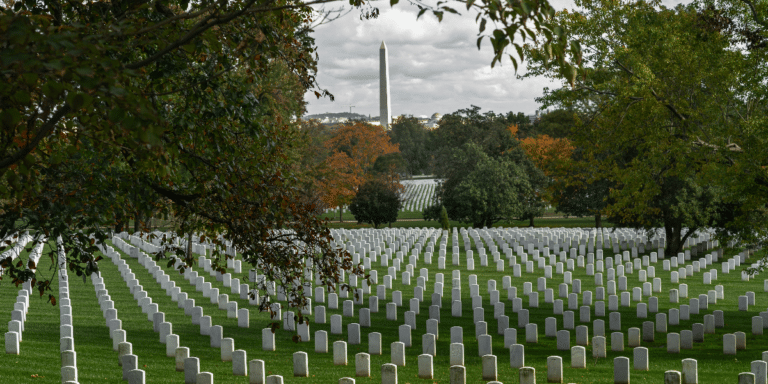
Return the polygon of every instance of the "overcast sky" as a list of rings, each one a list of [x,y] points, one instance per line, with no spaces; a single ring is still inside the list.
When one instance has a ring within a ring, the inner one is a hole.
[[[436,112],[444,114],[474,105],[499,113],[512,111],[532,114],[539,106],[534,99],[542,94],[544,87],[556,88],[560,85],[543,78],[518,80],[508,59],[491,70],[492,49],[486,37],[479,52],[476,45],[478,27],[474,20],[474,14],[465,13],[461,16],[446,15],[441,24],[433,16],[426,14],[416,21],[417,8],[404,1],[394,7],[389,7],[389,2],[377,1],[380,12],[378,19],[360,20],[360,11],[354,11],[339,19],[316,28],[314,34],[319,56],[317,79],[321,87],[329,90],[336,97],[333,103],[327,98],[317,99],[311,91],[305,95],[308,114],[331,112],[349,112],[351,104],[353,112],[374,116],[379,115],[379,47],[384,40],[388,49],[392,114],[430,115]],[[551,0],[557,9],[572,8],[574,3],[569,0]],[[679,0],[664,0],[665,6],[674,6]]]

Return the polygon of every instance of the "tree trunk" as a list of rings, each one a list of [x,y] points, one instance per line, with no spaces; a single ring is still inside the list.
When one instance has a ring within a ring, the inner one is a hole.
[[[599,211],[595,216],[595,226],[596,228],[600,228],[602,227],[601,218],[601,214]]]
[[[535,217],[534,213],[533,215],[532,213],[529,218],[529,227],[535,227],[534,221]]]
[[[343,222],[343,206],[340,205],[339,208],[339,222]]]
[[[134,218],[134,234],[140,231],[140,224],[141,218],[139,213],[137,212]]]
[[[682,252],[686,241],[698,228],[689,228],[687,232],[683,235],[682,230],[682,223],[665,223],[665,231],[667,240],[666,249],[669,253],[669,256],[673,256],[680,252]]]
[[[124,215],[122,213],[118,213],[116,216],[115,231],[115,233],[119,233],[123,232],[125,225],[124,219]]]
[[[187,259],[191,258],[192,250],[192,236],[191,232],[187,234],[187,242],[186,255]]]

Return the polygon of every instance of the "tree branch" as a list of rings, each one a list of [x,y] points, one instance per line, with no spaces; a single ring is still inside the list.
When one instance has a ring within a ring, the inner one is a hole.
[[[273,7],[261,7],[250,9],[257,0],[249,0],[240,10],[231,12],[221,17],[216,17],[212,15],[199,22],[193,27],[180,39],[170,44],[153,55],[143,60],[126,65],[125,68],[130,69],[137,69],[150,64],[159,59],[166,54],[186,44],[207,30],[214,26],[228,23],[236,18],[248,13],[248,14],[270,12],[286,9],[304,8],[316,4],[322,4],[336,1],[338,0],[316,0],[298,4]],[[197,13],[202,14],[203,10]]]
[[[209,16],[199,22],[180,39],[168,45],[153,55],[145,59],[125,66],[128,69],[137,69],[150,64],[156,61],[166,54],[184,45],[212,27],[218,25],[225,24],[242,15],[257,1],[255,0],[249,0],[240,10],[232,12],[221,17]]]
[[[765,28],[768,29],[768,21],[767,21],[760,19],[757,13],[756,9],[752,0],[740,0],[744,3],[748,5],[752,14],[754,21]]]
[[[0,169],[5,169],[19,161],[36,148],[42,139],[48,136],[52,132],[56,125],[72,108],[66,103],[58,109],[49,120],[40,127],[36,133],[34,138],[23,147],[18,150],[14,154],[7,156],[0,160]]]
[[[155,30],[167,24],[175,21],[194,18],[214,9],[210,6],[199,11],[191,13],[182,13],[165,19],[151,26],[146,27],[131,34],[135,36],[141,35]]]
[[[235,67],[229,67],[213,74],[209,77],[184,86],[183,88],[178,88],[171,91],[160,93],[143,93],[143,95],[148,96],[163,96],[173,94],[181,91],[185,89],[189,89],[191,87],[202,83],[218,77],[222,75],[227,72],[231,71]]]

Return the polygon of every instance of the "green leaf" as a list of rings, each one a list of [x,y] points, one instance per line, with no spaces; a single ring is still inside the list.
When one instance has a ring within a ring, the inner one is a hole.
[[[60,96],[64,89],[64,85],[54,81],[49,81],[44,84],[42,88],[43,94],[47,97],[51,99],[56,99]]]
[[[396,5],[399,1],[400,0],[390,0],[390,5],[392,6]]]
[[[561,38],[564,36],[564,31],[562,27],[560,26],[555,26],[553,31],[555,34],[556,35]]]
[[[480,23],[479,32],[480,33],[484,32],[484,31],[486,28],[487,19],[483,18]]]
[[[524,52],[522,48],[522,47],[517,44],[515,44],[515,49],[516,49],[520,59],[523,60],[524,60]]]
[[[21,121],[22,117],[18,110],[14,109],[4,109],[0,114],[0,121],[2,121],[3,126],[7,129],[12,129]]]
[[[444,6],[443,9],[449,13],[458,14],[458,12],[454,9],[450,7],[446,6]]]
[[[531,13],[531,7],[528,1],[527,0],[523,0],[520,4],[524,13],[525,14],[527,15]]]
[[[125,112],[122,108],[116,107],[109,112],[109,120],[113,122],[117,123],[121,122],[124,118],[125,116]]]
[[[93,71],[91,68],[87,67],[78,67],[73,70],[76,72],[76,73],[82,76],[86,76],[89,77],[93,75]]]
[[[33,73],[25,73],[21,76],[27,86],[34,86],[38,79],[39,78],[37,74]]]
[[[72,108],[72,109],[76,110],[80,109],[83,105],[85,100],[82,94],[83,93],[75,92],[70,92],[67,97],[67,102]]]

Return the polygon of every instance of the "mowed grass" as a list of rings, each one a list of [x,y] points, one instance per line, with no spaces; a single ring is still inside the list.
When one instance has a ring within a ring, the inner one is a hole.
[[[372,328],[362,328],[362,345],[348,345],[348,366],[333,366],[332,347],[334,341],[347,339],[346,326],[358,318],[344,318],[344,335],[330,335],[330,315],[341,314],[341,310],[326,309],[327,324],[314,323],[314,315],[310,316],[312,341],[295,343],[290,340],[294,333],[280,329],[276,332],[277,350],[269,353],[261,349],[261,329],[270,322],[267,314],[260,314],[237,296],[230,294],[230,300],[237,300],[239,307],[251,309],[250,328],[237,328],[237,319],[227,319],[226,314],[162,261],[158,263],[212,320],[213,324],[223,326],[224,336],[235,339],[235,349],[247,350],[248,358],[265,360],[267,373],[283,375],[286,383],[336,383],[340,377],[355,376],[354,354],[368,351],[368,332],[381,332],[383,340],[383,356],[371,356],[372,378],[356,378],[358,383],[381,383],[380,366],[390,361],[390,344],[398,340],[398,326],[402,324],[416,285],[416,276],[409,287],[402,285],[399,272],[385,300],[379,302],[379,313],[372,315]],[[459,235],[460,265],[438,270],[436,255],[431,265],[424,264],[423,253],[416,269],[429,268],[429,279],[415,329],[412,333],[413,346],[406,349],[406,367],[398,367],[399,383],[448,383],[450,327],[463,326],[467,383],[483,383],[469,295],[468,275],[477,274],[489,332],[493,337],[493,352],[498,358],[499,382],[518,383],[517,370],[510,368],[508,351],[503,348],[503,336],[498,334],[486,282],[495,279],[502,298],[506,300],[506,291],[501,289],[503,276],[512,276],[511,267],[500,273],[493,267],[481,267],[474,243],[476,271],[467,271],[463,240]],[[726,328],[679,354],[666,354],[666,334],[656,333],[655,343],[641,343],[650,350],[650,372],[632,371],[632,383],[657,383],[663,381],[663,372],[671,369],[680,370],[682,358],[698,359],[699,383],[735,382],[738,372],[750,371],[750,362],[761,358],[762,351],[768,349],[766,336],[751,336],[751,318],[768,306],[761,278],[742,283],[739,270],[723,275],[718,262],[711,267],[719,271],[716,284],[704,287],[701,271],[685,281],[689,286],[689,297],[695,297],[718,284],[725,285],[725,299],[676,326],[668,326],[669,333],[691,328],[693,323],[703,322],[703,316],[717,309],[725,311]],[[33,295],[20,356],[2,355],[0,362],[0,382],[20,383],[60,382],[58,308]],[[121,382],[122,372],[90,280],[85,284],[72,274],[70,278],[70,295],[73,307],[75,340],[80,382]],[[539,309],[528,308],[528,301],[525,297],[522,305],[530,310],[530,320],[539,326],[539,344],[525,343],[525,330],[518,327],[518,342],[525,345],[526,365],[536,368],[537,382],[546,383],[546,357],[554,355],[563,356],[565,382],[584,383],[613,383],[613,357],[626,356],[632,359],[632,349],[627,346],[627,328],[641,327],[643,321],[654,321],[654,313],[647,319],[636,319],[636,303],[621,309],[625,346],[625,352],[611,352],[608,318],[604,317],[608,342],[608,359],[591,359],[591,346],[587,347],[588,369],[570,369],[570,352],[556,350],[555,338],[544,338],[544,319],[549,316],[558,318],[558,329],[563,329],[562,316],[552,314],[553,305],[545,303],[541,292]],[[100,262],[101,274],[139,361],[140,367],[146,371],[148,383],[183,383],[183,373],[174,371],[174,359],[165,356],[165,348],[123,281],[116,267],[108,258]],[[231,362],[221,362],[219,349],[209,347],[210,337],[200,335],[199,330],[137,260],[122,255],[142,285],[173,325],[174,333],[180,335],[180,344],[190,348],[191,356],[200,357],[202,371],[213,372],[217,382],[248,383],[248,378],[233,376]],[[435,273],[443,273],[445,284],[437,352],[434,362],[435,379],[428,380],[417,378],[417,363],[434,285]],[[450,304],[451,273],[453,269],[461,270],[463,318],[452,318]],[[722,334],[742,331],[747,334],[747,350],[739,351],[737,356],[722,355]],[[0,287],[0,305],[5,309],[0,329],[4,334],[18,289],[4,282]],[[657,295],[661,312],[666,312],[674,305],[669,303],[668,290],[678,286],[669,283],[669,272],[663,271],[661,260],[656,266],[656,276],[662,279],[662,293]],[[292,353],[303,350],[309,354],[310,378],[294,378],[292,374]],[[403,307],[398,308],[398,321],[385,320],[385,309],[395,289],[403,292]],[[314,354],[314,331],[323,330],[329,332],[329,354]],[[737,297],[748,291],[756,291],[756,305],[747,312],[737,312]],[[543,270],[536,268],[534,273],[523,273],[522,278],[511,280],[522,298],[523,282],[530,281],[536,290],[536,278],[543,276]],[[578,267],[573,274],[573,279],[581,279],[583,291],[595,291],[594,278]],[[223,294],[231,291],[199,268],[194,268]],[[517,328],[517,315],[512,312],[511,302],[504,300],[511,327]],[[555,274],[546,285],[556,291],[563,276]],[[636,272],[628,277],[629,288],[640,285]],[[378,270],[380,285],[386,269],[376,262],[371,267]],[[248,270],[244,267],[244,273],[235,277],[245,281]],[[575,331],[571,331],[571,346],[575,346]],[[45,259],[41,259],[40,268],[47,268]],[[590,336],[594,328],[589,322]],[[576,310],[576,326],[579,318]]]
[[[397,215],[398,220],[405,219],[410,219],[408,220],[417,219],[423,219],[423,215],[422,211],[399,210]],[[339,212],[337,211],[324,213],[321,216],[321,217],[332,222],[339,223]],[[354,215],[347,209],[345,209],[342,215],[343,222],[357,222]]]
[[[535,228],[589,228],[594,227],[594,218],[540,218],[535,220]],[[400,221],[389,224],[383,224],[378,228],[385,228],[389,227],[394,228],[441,228],[440,221],[433,221],[415,220],[413,221]],[[361,223],[352,220],[343,222],[333,221],[328,223],[328,228],[341,229],[356,229],[373,228],[371,224]],[[499,222],[494,225],[495,228],[529,228],[529,221],[512,221],[510,222]],[[471,224],[454,221],[449,221],[451,228],[471,228]],[[603,227],[613,227],[610,223],[603,221]]]
[[[21,355],[11,355],[5,354],[5,346],[0,352],[0,383],[46,383],[60,382],[59,327],[59,308],[47,302],[48,296],[40,297],[38,293],[33,293],[30,297],[29,306],[23,339],[20,345]],[[8,324],[11,319],[11,313],[18,294],[22,286],[13,285],[8,276],[4,275],[0,285],[0,333],[5,334],[8,330]],[[53,273],[51,260],[45,256],[49,250],[47,246],[38,264],[38,270],[48,276]],[[53,275],[52,293],[58,297],[58,285]],[[25,259],[28,253],[24,251],[23,255]],[[2,340],[4,346],[4,336]]]

